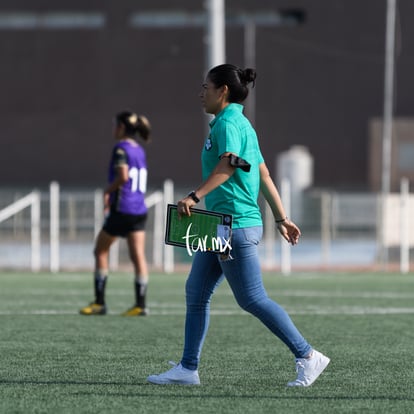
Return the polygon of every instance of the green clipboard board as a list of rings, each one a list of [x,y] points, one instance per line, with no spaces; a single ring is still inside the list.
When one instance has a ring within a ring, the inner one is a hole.
[[[223,254],[229,247],[231,233],[232,215],[205,210],[191,208],[191,216],[182,216],[179,218],[176,204],[168,204],[167,209],[165,239],[165,244],[186,248],[190,255],[194,252],[199,251],[205,251]]]

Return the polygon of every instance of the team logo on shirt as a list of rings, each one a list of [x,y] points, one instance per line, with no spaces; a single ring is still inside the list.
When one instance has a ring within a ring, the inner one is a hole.
[[[205,143],[205,150],[208,151],[212,148],[212,141],[210,137],[208,137]]]

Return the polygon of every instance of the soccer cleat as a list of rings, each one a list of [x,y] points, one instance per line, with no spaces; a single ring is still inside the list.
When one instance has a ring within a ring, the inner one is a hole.
[[[169,370],[165,372],[158,375],[152,375],[147,377],[147,381],[154,384],[161,385],[169,384],[188,385],[200,385],[199,375],[197,370],[190,370],[185,368],[180,364],[176,364],[171,361],[169,363],[174,366]]]
[[[150,313],[149,312],[147,308],[143,308],[136,306],[135,306],[120,314],[123,316],[146,316]]]
[[[80,310],[80,314],[85,315],[104,315],[108,312],[107,311],[106,305],[99,304],[95,303],[90,303],[89,305],[85,307]]]
[[[296,371],[298,375],[296,380],[288,383],[287,386],[292,387],[308,387],[315,381],[328,365],[330,361],[330,359],[321,353],[315,350],[314,349],[312,355],[309,359],[305,358],[300,358],[296,359]]]

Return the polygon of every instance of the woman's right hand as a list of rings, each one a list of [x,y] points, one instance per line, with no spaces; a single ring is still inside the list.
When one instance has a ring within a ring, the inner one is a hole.
[[[190,208],[196,205],[196,202],[190,197],[188,196],[177,202],[177,210],[179,217],[184,216],[191,216],[191,213]]]

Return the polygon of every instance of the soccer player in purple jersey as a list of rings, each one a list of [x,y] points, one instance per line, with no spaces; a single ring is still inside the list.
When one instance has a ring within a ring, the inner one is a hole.
[[[124,111],[117,114],[114,121],[114,137],[117,141],[113,149],[109,167],[108,185],[104,193],[104,202],[106,217],[103,227],[97,237],[94,251],[95,261],[94,283],[95,295],[95,301],[80,310],[81,315],[103,315],[107,313],[107,307],[105,301],[105,289],[108,276],[110,246],[120,237],[127,238],[129,254],[134,267],[135,275],[135,290],[136,302],[134,306],[122,314],[126,316],[145,316],[148,312],[146,305],[146,294],[148,282],[148,271],[145,253],[145,225],[147,217],[147,208],[144,200],[147,181],[147,167],[145,151],[136,139],[138,135],[144,142],[149,140],[151,126],[147,118],[128,111]]]

